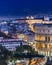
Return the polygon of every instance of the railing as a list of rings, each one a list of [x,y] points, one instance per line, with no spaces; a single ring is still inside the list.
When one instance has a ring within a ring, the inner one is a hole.
[[[52,39],[51,41],[47,41],[39,40],[34,40],[37,42],[44,43],[48,43],[46,44],[52,43]]]
[[[52,49],[48,48],[37,48],[37,50],[42,51],[52,51]]]

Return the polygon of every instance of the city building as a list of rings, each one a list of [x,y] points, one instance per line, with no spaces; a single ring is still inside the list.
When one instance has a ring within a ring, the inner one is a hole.
[[[5,34],[0,37],[1,39],[0,40],[2,39],[2,40],[6,39],[7,40],[11,39],[9,40],[15,39],[19,39],[24,41],[23,44],[26,45],[31,44],[33,48],[35,48],[36,51],[40,54],[42,54],[48,56],[52,56],[52,19],[50,22],[50,18],[45,16],[44,19],[38,18],[33,18],[35,17],[31,16],[29,17],[28,17],[20,19],[11,19],[13,20],[9,19],[8,23],[7,20],[4,20],[3,22],[3,19],[0,25],[0,29],[1,33]],[[17,41],[16,43],[16,40],[11,42],[6,42],[2,43],[0,42],[0,44],[1,44],[7,48],[8,50],[12,50],[12,51],[16,49],[16,46],[18,46],[18,42],[22,43],[20,42],[22,41]]]
[[[42,23],[40,24],[34,24],[35,30],[35,51],[36,51],[40,54],[47,56],[52,56],[52,24],[47,24],[43,23],[45,24]]]
[[[28,45],[28,43],[20,39],[0,39],[0,44],[10,51],[15,51],[17,46],[20,46],[21,44],[24,45]]]

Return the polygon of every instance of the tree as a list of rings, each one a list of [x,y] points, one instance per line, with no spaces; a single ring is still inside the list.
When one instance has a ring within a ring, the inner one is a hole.
[[[27,53],[34,54],[35,53],[31,46],[25,45],[20,46],[16,47],[16,52],[18,53],[22,53],[27,50]]]
[[[3,65],[7,65],[6,60],[8,60],[9,55],[10,57],[11,52],[7,50],[4,46],[0,45],[0,64]]]
[[[3,59],[8,59],[8,56],[10,56],[11,52],[7,50],[4,46],[0,45],[0,56],[1,54],[0,58],[2,55]]]
[[[26,58],[31,56],[32,55],[36,54],[35,53],[35,52],[32,48],[31,46],[25,45],[21,45],[23,46],[18,46],[17,45],[16,50],[14,54],[14,58],[18,59],[16,58],[20,59],[26,57]]]

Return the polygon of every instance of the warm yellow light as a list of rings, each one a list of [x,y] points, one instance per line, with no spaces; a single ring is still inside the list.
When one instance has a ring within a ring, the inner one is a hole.
[[[25,35],[24,37],[24,41],[28,41],[28,36]]]
[[[18,35],[18,38],[22,38],[21,39],[25,37],[23,36],[25,35],[22,34]]]
[[[49,48],[52,49],[52,44],[49,44]]]

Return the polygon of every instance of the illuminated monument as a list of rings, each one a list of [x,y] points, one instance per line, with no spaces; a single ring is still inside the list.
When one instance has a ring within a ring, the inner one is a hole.
[[[43,23],[37,24],[39,23],[34,24],[35,30],[35,51],[36,51],[40,54],[47,56],[52,56],[52,23],[51,23],[47,21],[47,23]]]
[[[26,17],[29,18],[25,21],[28,22],[30,27],[33,32],[35,32],[35,42],[34,40],[35,44],[34,43],[32,47],[36,49],[34,50],[37,51],[39,55],[40,54],[47,56],[52,56],[52,21],[49,20],[49,17],[44,17],[44,20],[40,19],[35,19],[32,17],[30,18]],[[33,27],[33,25],[34,25],[34,26]],[[32,43],[33,43],[33,42],[32,41]]]
[[[34,43],[32,47],[36,49],[34,50],[37,51],[39,55],[40,54],[47,56],[52,56],[52,21],[49,20],[49,17],[44,17],[44,20],[40,19],[29,18],[27,17],[29,19],[25,20],[29,23],[30,27],[31,28],[34,33],[35,31],[35,41],[34,39],[35,45]],[[33,26],[32,27],[32,25],[33,25]],[[32,29],[32,28],[33,28],[34,29]],[[32,41],[32,43],[33,43],[33,42]]]

